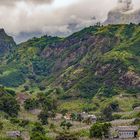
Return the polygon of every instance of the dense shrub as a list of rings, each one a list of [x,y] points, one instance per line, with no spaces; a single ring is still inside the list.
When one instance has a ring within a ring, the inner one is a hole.
[[[97,123],[93,124],[93,125],[90,129],[90,138],[94,138],[92,137],[96,138],[100,138],[107,137],[109,136],[109,130],[111,126],[111,124],[109,123]]]
[[[17,93],[13,90],[8,88],[4,88],[6,89],[4,90],[13,96],[17,95],[15,94]]]
[[[42,85],[39,85],[39,89],[42,91],[46,89],[46,87]]]
[[[47,138],[42,134],[37,132],[33,132],[35,133],[32,133],[30,139],[33,140],[50,140]]]
[[[24,83],[25,81],[23,76],[22,73],[21,73],[18,71],[14,72],[13,72],[7,75],[1,76],[0,79],[0,84],[1,84],[8,87],[16,87]]]
[[[35,123],[34,126],[34,128],[32,130],[33,134],[35,132],[37,132],[43,135],[45,134],[45,130],[43,126],[39,123]]]
[[[112,116],[113,112],[115,112],[119,111],[119,106],[118,102],[114,102],[116,101],[112,102],[108,105],[102,110],[102,119],[106,121],[110,121],[113,120],[113,114]]]
[[[16,118],[11,118],[10,121],[12,124],[19,124],[20,122],[20,120]]]
[[[10,95],[3,95],[0,99],[0,111],[4,111],[6,113],[10,116],[13,117],[17,116],[20,109],[20,107],[15,98],[16,97],[14,97]]]
[[[27,110],[31,110],[35,109],[39,107],[39,102],[38,104],[37,100],[33,99],[27,99],[24,103],[24,108]]]
[[[4,129],[3,128],[3,122],[0,122],[0,130]]]
[[[19,125],[22,127],[24,127],[28,125],[29,124],[29,120],[22,120]]]
[[[25,91],[28,91],[30,87],[27,85],[24,86]]]
[[[38,116],[39,119],[43,125],[47,125],[48,123],[49,114],[47,114],[49,113],[45,110],[41,112]]]

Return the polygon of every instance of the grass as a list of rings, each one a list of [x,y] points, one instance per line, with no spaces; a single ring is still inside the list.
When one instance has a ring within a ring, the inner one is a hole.
[[[68,101],[65,101],[67,102],[63,101],[61,102],[59,107],[58,110],[63,110],[64,109],[72,111],[81,111],[85,105],[85,101],[83,100],[72,100]]]

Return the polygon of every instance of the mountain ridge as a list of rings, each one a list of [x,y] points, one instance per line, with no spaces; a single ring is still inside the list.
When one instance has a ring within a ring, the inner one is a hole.
[[[96,25],[84,29],[79,32],[75,33],[68,37],[64,38],[45,36],[39,38],[35,38],[31,39],[26,42],[19,44],[15,51],[8,56],[5,60],[7,65],[1,65],[0,69],[2,74],[0,76],[0,84],[5,85],[3,86],[17,87],[19,86],[23,88],[28,85],[29,87],[29,91],[31,91],[35,88],[42,88],[40,87],[48,88],[59,87],[63,89],[65,93],[62,98],[77,98],[81,97],[86,98],[90,98],[96,95],[109,96],[113,96],[117,94],[120,94],[119,91],[127,93],[131,93],[132,91],[136,94],[140,93],[139,92],[140,84],[140,78],[139,71],[140,73],[139,60],[139,49],[138,45],[140,40],[139,34],[140,30],[140,25],[131,24],[127,25],[124,24],[120,25],[116,25],[100,26]]]

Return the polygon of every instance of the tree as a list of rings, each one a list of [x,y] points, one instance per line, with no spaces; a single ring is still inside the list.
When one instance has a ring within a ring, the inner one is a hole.
[[[90,117],[88,117],[85,121],[84,119],[84,123],[87,123],[85,124],[90,125],[92,122]]]
[[[66,130],[66,121],[62,121],[64,122],[61,122],[60,127],[62,127],[63,130]]]
[[[49,116],[47,111],[42,111],[38,116],[39,119],[43,125],[47,125],[48,123],[48,118]]]
[[[97,138],[101,138],[102,139],[104,137],[108,137],[109,133],[109,129],[111,126],[111,124],[109,123],[97,123],[93,124],[93,125],[90,129],[90,138],[94,138],[92,137]]]
[[[72,121],[76,120],[77,118],[77,114],[76,113],[72,113],[71,115]]]
[[[53,119],[56,117],[56,114],[54,110],[49,112],[49,117]]]
[[[25,91],[29,91],[29,88],[31,88],[27,85],[25,85],[24,88]]]
[[[109,121],[113,120],[113,118],[112,113],[113,113],[111,108],[109,106],[105,107],[102,111],[102,119],[105,121]]]
[[[80,122],[82,122],[83,118],[82,118],[81,114],[78,114],[77,116],[77,120]]]
[[[45,134],[45,130],[43,126],[42,128],[42,125],[40,123],[36,123],[35,122],[34,127],[32,130],[33,133],[37,132],[43,135]]]
[[[51,97],[48,98],[45,94],[41,93],[38,95],[38,102],[39,102],[41,107],[45,110],[52,111],[52,110],[56,110],[57,108],[57,100],[55,99],[49,98]]]
[[[66,123],[67,130],[69,130],[73,125],[69,122]]]
[[[53,130],[55,130],[56,126],[52,123],[51,123],[49,128]]]
[[[32,99],[27,99],[24,103],[24,108],[27,110],[31,110],[35,109],[39,107],[39,105],[37,101],[38,100]]]
[[[32,132],[30,139],[33,140],[48,140],[45,136],[40,133],[36,132],[34,132],[33,134]]]
[[[112,113],[114,112],[117,112],[119,110],[119,106],[118,102],[113,102],[111,103],[102,110],[102,112],[103,120],[108,121],[114,120],[113,119]]]
[[[39,123],[35,123],[34,126],[33,130],[32,128],[31,138],[29,139],[34,140],[50,140],[45,137],[45,132],[46,134],[44,127]]]
[[[22,127],[24,127],[28,125],[29,124],[29,120],[22,120],[19,125]]]
[[[63,95],[64,93],[64,91],[62,87],[57,87],[56,90],[56,94],[59,95]]]
[[[73,126],[70,122],[64,121],[62,122],[61,122],[60,126],[65,130],[69,130],[71,126],[72,127]]]
[[[61,110],[62,115],[65,116],[68,112],[68,110],[66,109],[62,109],[64,110]]]
[[[20,122],[21,121],[17,118],[11,118],[10,121],[12,124],[19,124]]]
[[[4,123],[0,122],[0,130],[4,129],[3,128],[3,124]]]
[[[39,89],[42,91],[46,89],[47,88],[43,85],[39,85]]]
[[[0,111],[4,111],[6,113],[10,116],[12,117],[16,117],[17,116],[20,109],[20,107],[18,103],[15,98],[16,97],[14,97],[10,95],[6,95],[8,94],[4,95],[0,98]]]
[[[13,96],[17,95],[15,94],[17,93],[13,90],[8,88],[4,88],[6,89],[4,90]]]

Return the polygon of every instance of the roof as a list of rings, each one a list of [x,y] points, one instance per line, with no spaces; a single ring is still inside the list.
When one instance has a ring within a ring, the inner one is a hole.
[[[98,118],[94,115],[88,115],[88,117],[95,118],[95,119]]]
[[[116,127],[117,130],[120,131],[138,131],[138,126],[120,126]]]
[[[139,107],[135,107],[134,110],[140,110],[140,105]]]
[[[7,135],[12,137],[16,136],[20,136],[21,134],[21,132],[19,131],[9,131],[8,130]]]

